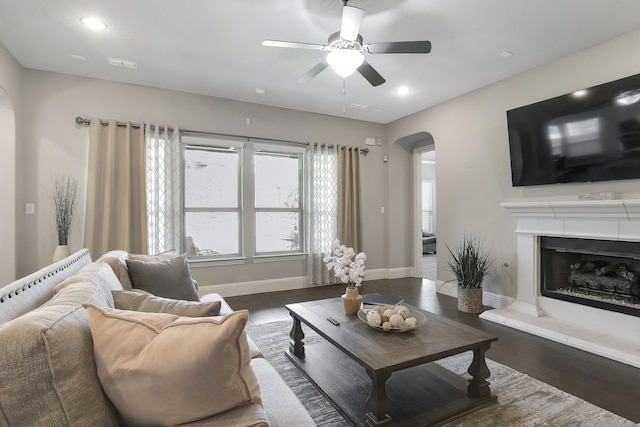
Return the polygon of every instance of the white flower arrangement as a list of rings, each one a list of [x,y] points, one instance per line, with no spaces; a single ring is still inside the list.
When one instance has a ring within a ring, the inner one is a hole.
[[[366,254],[362,252],[356,254],[353,248],[342,245],[337,238],[332,245],[332,254],[325,256],[324,261],[329,270],[333,269],[337,278],[344,283],[348,283],[350,288],[351,286],[359,287],[365,275],[365,266]]]

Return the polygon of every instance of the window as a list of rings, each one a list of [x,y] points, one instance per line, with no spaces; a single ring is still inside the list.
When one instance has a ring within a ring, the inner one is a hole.
[[[236,255],[241,254],[241,164],[242,144],[203,138],[183,137],[184,149],[184,225],[187,254],[191,256]]]
[[[433,207],[432,199],[433,197],[433,182],[429,181],[422,181],[422,230],[428,232],[432,231],[433,227],[432,223]]]
[[[302,187],[303,153],[295,150],[277,151],[277,147],[272,147],[257,144],[254,156],[255,174],[255,250],[257,254],[276,252],[299,251],[301,247],[301,228],[302,212],[301,203]]]
[[[304,149],[275,144],[267,144],[184,135],[182,139],[184,151],[184,223],[187,255],[221,257],[284,254],[302,251],[303,203]]]

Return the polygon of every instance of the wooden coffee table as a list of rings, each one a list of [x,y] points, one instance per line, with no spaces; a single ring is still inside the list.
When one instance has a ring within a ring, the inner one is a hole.
[[[412,331],[399,333],[381,331],[370,327],[355,316],[345,316],[340,297],[322,300],[286,305],[293,319],[290,345],[287,356],[331,402],[344,417],[356,426],[421,426],[442,424],[495,402],[497,398],[491,393],[487,379],[490,373],[485,361],[485,354],[497,337],[492,335],[406,304],[409,309],[421,311],[428,318],[425,324]],[[431,362],[469,350],[473,351],[473,360],[467,372],[473,377],[467,380]],[[323,338],[311,344],[305,344],[301,323],[306,324]],[[332,324],[327,318],[337,319],[339,325]]]

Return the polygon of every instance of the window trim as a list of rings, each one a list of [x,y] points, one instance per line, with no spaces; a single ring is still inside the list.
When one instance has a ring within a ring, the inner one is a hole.
[[[215,255],[202,255],[191,256],[190,260],[199,261],[231,259],[238,259],[245,258],[243,243],[244,230],[243,225],[243,168],[244,162],[243,158],[246,144],[244,140],[229,137],[228,139],[215,136],[194,135],[188,133],[180,134],[182,168],[181,185],[182,192],[181,197],[181,223],[182,245],[186,245],[186,214],[189,212],[235,212],[238,217],[238,234],[237,238],[238,248],[238,253],[231,253]],[[234,148],[238,156],[237,185],[237,206],[233,208],[187,208],[185,203],[186,191],[185,152],[189,147],[193,147],[193,149],[220,149],[220,151],[230,151],[229,148]],[[187,249],[183,247],[182,250]]]
[[[254,149],[253,153],[255,166],[255,154],[262,152],[266,154],[273,154],[296,155],[298,162],[298,206],[296,209],[286,208],[260,208],[256,206],[255,197],[253,203],[253,211],[254,238],[253,259],[274,257],[291,256],[304,254],[306,250],[306,199],[307,195],[306,186],[306,179],[307,157],[308,149],[302,147],[263,143],[254,143]],[[257,233],[255,227],[257,223],[257,212],[292,212],[298,214],[298,250],[258,252],[257,247]],[[254,185],[255,183],[255,167],[254,169]]]
[[[181,132],[180,143],[182,168],[181,173],[181,228],[183,251],[186,243],[186,232],[185,221],[187,212],[233,212],[228,208],[185,208],[185,167],[184,154],[187,147],[198,149],[234,147],[238,152],[238,207],[232,211],[238,214],[239,224],[238,253],[213,255],[189,256],[189,262],[200,267],[208,265],[236,265],[246,263],[250,260],[254,263],[303,259],[307,257],[306,249],[307,206],[307,191],[308,145],[301,146],[277,140],[253,140],[249,138],[224,137],[213,134],[194,134],[187,132]],[[298,209],[280,208],[257,208],[255,204],[255,154],[262,151],[274,154],[295,155],[298,159]],[[256,212],[293,212],[298,214],[298,225],[299,241],[297,250],[258,252],[256,245]]]

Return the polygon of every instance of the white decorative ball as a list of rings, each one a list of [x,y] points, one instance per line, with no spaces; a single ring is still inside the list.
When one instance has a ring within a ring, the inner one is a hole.
[[[377,327],[381,325],[382,324],[382,320],[380,314],[376,311],[372,311],[367,314],[367,321],[369,325],[373,327]]]
[[[405,309],[406,309],[406,307],[401,305],[398,305],[394,306],[394,311],[397,313],[399,313],[400,310]]]
[[[409,309],[405,307],[400,307],[400,309],[398,309],[397,308],[396,313],[400,315],[405,319],[411,317],[411,313]]]
[[[400,326],[404,319],[403,319],[401,315],[395,314],[391,316],[390,315],[389,321],[392,326],[396,328],[400,327]]]
[[[416,326],[417,322],[416,318],[414,317],[409,317],[405,319],[404,322],[405,323],[407,328],[412,328]]]
[[[383,312],[383,316],[389,318],[395,314],[396,314],[394,310],[392,309],[387,309]]]
[[[382,326],[383,330],[388,331],[392,328],[391,323],[387,321],[382,324]]]
[[[376,305],[373,310],[374,310],[379,313],[382,314],[384,312],[385,308],[385,307],[380,305]]]

